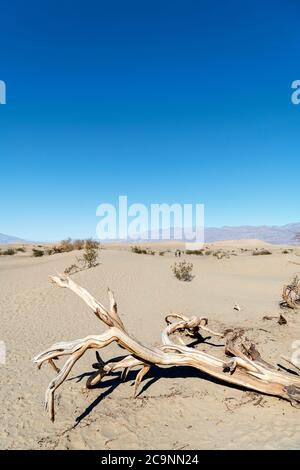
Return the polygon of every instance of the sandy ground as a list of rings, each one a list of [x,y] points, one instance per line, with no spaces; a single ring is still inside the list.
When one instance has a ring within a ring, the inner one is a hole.
[[[0,365],[1,386],[0,390],[1,410],[0,449],[200,449],[231,449],[240,448],[255,449],[300,449],[300,410],[282,400],[226,386],[187,368],[156,369],[144,380],[141,393],[137,399],[132,399],[134,371],[125,383],[121,383],[117,373],[105,379],[99,388],[89,391],[85,390],[85,381],[95,361],[94,352],[89,352],[80,360],[56,395],[56,422],[52,424],[43,409],[44,392],[54,373],[47,365],[38,371],[31,361],[32,357],[55,342],[71,340],[100,332],[105,328],[79,298],[70,292],[51,285],[48,276],[64,269],[76,260],[76,252],[38,258],[33,258],[26,253],[10,256],[0,256],[0,308],[1,316],[0,339],[5,342],[7,350],[6,365]],[[211,328],[222,331],[224,327],[238,326],[248,328],[248,336],[255,340],[265,359],[277,365],[281,354],[291,355],[293,341],[300,339],[300,314],[292,311],[285,313],[288,324],[280,327],[275,320],[268,321],[261,319],[265,315],[277,315],[280,311],[278,304],[283,286],[300,268],[288,262],[289,259],[300,260],[293,254],[283,254],[281,247],[271,247],[273,254],[268,256],[252,256],[251,249],[267,245],[255,242],[228,242],[217,246],[236,251],[237,256],[220,260],[213,256],[184,256],[194,263],[195,278],[186,284],[173,278],[170,267],[175,262],[174,253],[167,253],[163,256],[137,255],[125,248],[107,247],[101,253],[99,266],[76,274],[72,277],[101,301],[106,302],[106,290],[108,286],[114,290],[122,318],[131,333],[142,341],[158,345],[166,313],[180,312],[186,315],[208,316]],[[114,345],[101,352],[102,359],[108,360],[115,356],[124,356],[124,351]],[[209,343],[198,346],[205,351],[211,351]],[[240,312],[233,309],[235,302],[241,306]]]

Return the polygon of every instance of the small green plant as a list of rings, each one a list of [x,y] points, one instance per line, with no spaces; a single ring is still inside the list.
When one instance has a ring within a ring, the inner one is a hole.
[[[9,248],[1,253],[4,255],[7,255],[12,256],[10,255],[15,255],[16,251],[15,249]]]
[[[82,258],[85,265],[89,268],[90,268],[94,267],[98,265],[99,248],[99,244],[97,244],[97,248],[92,244],[86,242],[85,247],[85,249],[83,254],[83,258]]]
[[[180,280],[187,281],[191,281],[193,277],[192,275],[193,265],[193,264],[188,262],[184,260],[184,261],[179,262],[174,264],[171,268],[175,277]]]
[[[44,251],[39,249],[33,248],[32,251],[33,257],[40,257],[44,256]]]

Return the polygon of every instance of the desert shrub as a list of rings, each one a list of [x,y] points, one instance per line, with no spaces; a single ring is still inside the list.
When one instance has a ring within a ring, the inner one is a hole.
[[[166,252],[164,251],[160,251],[159,254],[159,256],[164,256]]]
[[[66,269],[65,267],[64,274],[70,275],[75,273],[81,269],[75,264],[73,264],[68,267]]]
[[[74,250],[74,247],[72,242],[70,238],[69,238],[65,240],[62,240],[60,245],[61,251],[62,252],[69,252]]]
[[[272,253],[272,252],[266,249],[259,249],[261,250],[256,250],[252,252],[253,257],[254,256],[263,255],[271,255]]]
[[[73,248],[76,250],[81,250],[83,249],[85,245],[85,241],[80,239],[78,239],[73,242]]]
[[[15,250],[18,252],[25,252],[26,251],[24,247],[19,247]]]
[[[145,249],[138,246],[134,246],[130,248],[133,253],[140,254],[150,255],[154,256],[155,255],[155,251],[149,249]]]
[[[146,249],[142,249],[142,248],[138,246],[135,246],[131,247],[132,252],[138,254],[147,254],[147,250]]]
[[[60,253],[69,252],[75,250],[81,250],[85,248],[89,249],[90,248],[98,250],[100,247],[100,243],[97,241],[90,239],[85,240],[79,239],[72,241],[69,237],[69,239],[64,240],[63,239],[59,245],[53,245],[51,254],[56,253]]]
[[[171,267],[174,275],[177,279],[185,281],[189,281],[192,280],[192,276],[193,264],[188,262],[186,260],[176,263]]]
[[[97,241],[92,239],[88,239],[86,240],[84,245],[85,249],[94,249],[98,250],[100,247],[100,243]]]
[[[32,251],[33,257],[40,257],[44,256],[44,251],[39,249],[33,248]]]
[[[228,253],[221,250],[219,250],[214,252],[213,251],[213,256],[217,257],[217,259],[230,258],[230,255]]]
[[[9,248],[2,252],[3,255],[8,255],[12,256],[10,255],[15,255],[16,251],[15,249]]]
[[[146,250],[141,248],[138,246],[133,246],[132,248],[131,246],[131,250],[133,253],[140,254],[147,254],[147,251]]]
[[[50,256],[54,253],[54,249],[53,248],[49,248],[45,250],[45,253]]]
[[[99,247],[95,248],[89,244],[87,244],[86,243],[85,248],[83,255],[83,258],[82,258],[86,266],[89,268],[95,267],[98,263],[99,249]]]
[[[52,249],[52,253],[61,253],[63,252],[62,249],[61,245],[54,245]]]
[[[211,250],[206,250],[205,253],[205,255],[210,255],[214,252]]]
[[[194,255],[203,256],[204,252],[203,250],[186,250],[186,254],[189,255]]]

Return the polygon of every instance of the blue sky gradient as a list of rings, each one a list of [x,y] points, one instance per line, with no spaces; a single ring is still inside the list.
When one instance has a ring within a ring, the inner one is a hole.
[[[300,107],[291,103],[291,82],[300,78],[299,57],[300,3],[296,0],[266,2],[254,1],[205,1],[198,0],[174,1],[63,1],[5,1],[1,2],[0,55],[0,79],[7,83],[7,104],[0,107],[0,232],[35,240],[43,240],[95,236],[97,220],[96,208],[101,202],[116,203],[119,195],[128,195],[129,203],[205,203],[206,226],[276,224],[299,221],[299,181]]]

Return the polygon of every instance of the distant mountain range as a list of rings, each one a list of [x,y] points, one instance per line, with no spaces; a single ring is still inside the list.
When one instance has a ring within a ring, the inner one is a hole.
[[[296,223],[293,223],[282,226],[240,226],[234,227],[226,226],[218,228],[211,228],[209,227],[205,228],[205,242],[208,243],[228,240],[257,239],[274,244],[285,244],[292,245],[298,243],[295,236],[300,233],[300,222]],[[30,242],[16,237],[3,234],[0,233],[0,244],[19,243],[30,243]],[[151,234],[142,239],[146,241],[151,240]]]
[[[232,227],[226,226],[219,228],[205,228],[205,242],[211,242],[229,240],[252,239],[257,239],[274,244],[285,244],[292,245],[297,243],[296,235],[300,233],[300,222],[298,223],[293,223],[282,226],[246,226]]]
[[[297,242],[296,235],[300,233],[300,222],[298,223],[293,223],[282,226],[239,226],[235,227],[229,226],[225,226],[218,228],[206,227],[204,231],[205,233],[205,243],[209,243],[230,240],[239,240],[256,239],[273,244],[285,244],[292,245],[300,242],[300,238]],[[156,238],[167,240],[166,233],[168,232],[164,230],[160,230],[155,232],[148,232],[143,238],[144,241],[152,241],[156,234]],[[170,232],[181,236],[182,230],[175,228]],[[189,240],[181,240],[185,242]],[[186,233],[190,232],[188,229]]]
[[[27,243],[31,243],[28,241],[24,240],[17,237],[11,236],[4,234],[0,233],[0,244],[12,244],[21,243],[23,244]]]

